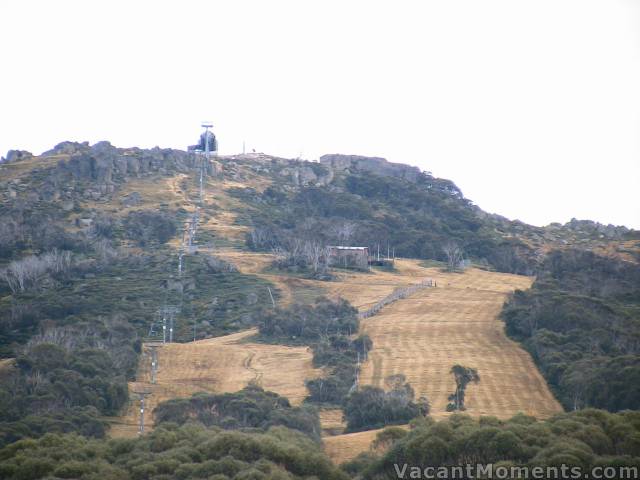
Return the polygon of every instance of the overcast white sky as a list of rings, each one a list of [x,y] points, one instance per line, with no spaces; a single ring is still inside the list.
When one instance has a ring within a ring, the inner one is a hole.
[[[109,140],[117,146],[166,147],[184,148],[198,139],[201,119],[213,120],[223,154],[241,152],[243,139],[248,148],[275,155],[313,159],[325,153],[374,155],[418,166],[457,183],[466,196],[486,210],[539,225],[576,218],[640,227],[640,0],[439,1],[430,2],[264,1],[52,1],[4,0],[0,5],[0,153],[15,147],[39,153],[64,140]]]

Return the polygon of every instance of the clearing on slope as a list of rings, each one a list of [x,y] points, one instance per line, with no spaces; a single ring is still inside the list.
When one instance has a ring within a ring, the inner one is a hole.
[[[426,395],[431,403],[431,416],[439,419],[447,416],[446,407],[449,395],[455,391],[455,382],[450,370],[454,363],[476,368],[481,378],[480,383],[471,385],[466,392],[466,413],[473,416],[494,416],[500,418],[508,418],[520,412],[544,419],[563,410],[550,391],[528,353],[515,342],[507,338],[499,314],[507,296],[512,290],[529,288],[533,280],[529,277],[489,272],[473,268],[463,273],[444,273],[434,268],[422,268],[416,262],[405,260],[398,263],[399,275],[434,278],[438,287],[420,290],[410,297],[396,302],[384,308],[379,314],[361,321],[361,330],[373,339],[373,348],[361,369],[360,384],[384,387],[384,381],[389,375],[403,374],[414,389],[417,397]],[[368,450],[378,431],[368,431],[325,438],[326,451],[335,462],[340,463],[351,459],[361,452]]]
[[[189,343],[171,343],[158,348],[158,363],[157,384],[151,384],[149,356],[144,355],[141,360],[137,380],[128,385],[132,401],[127,413],[113,422],[110,433],[114,437],[134,436],[137,432],[139,416],[138,404],[134,392],[144,388],[152,394],[146,398],[145,425],[150,431],[153,427],[152,410],[161,402],[175,398],[184,398],[198,392],[224,393],[238,391],[254,380],[266,390],[270,390],[288,398],[295,405],[299,405],[308,393],[304,381],[319,376],[321,371],[312,367],[312,352],[306,347],[292,347],[254,343],[248,339],[258,332],[255,328],[238,333]]]
[[[429,268],[429,275],[437,281],[438,288],[420,290],[411,297],[388,306],[381,313],[362,322],[362,330],[373,339],[373,348],[362,369],[361,384],[383,386],[386,376],[399,373],[404,374],[418,396],[425,395],[430,399],[433,414],[445,412],[449,396],[455,389],[455,382],[450,370],[455,363],[477,369],[481,379],[480,384],[469,386],[466,402],[467,413],[474,416],[485,415],[507,418],[521,412],[541,418],[546,418],[562,410],[528,354],[515,342],[507,338],[499,314],[508,293],[517,288],[523,289],[531,287],[532,278],[472,269],[463,274],[448,274]]]

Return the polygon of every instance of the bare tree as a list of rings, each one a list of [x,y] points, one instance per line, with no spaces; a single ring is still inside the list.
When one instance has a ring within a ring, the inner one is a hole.
[[[113,261],[117,259],[120,255],[120,251],[112,246],[110,241],[106,239],[100,239],[95,242],[93,246],[96,253],[101,263],[108,263]]]
[[[290,255],[289,251],[280,246],[279,246],[272,248],[271,252],[275,258],[277,264],[282,264],[286,262],[287,262],[290,257]]]
[[[7,268],[0,271],[0,279],[6,282],[13,294],[17,293],[20,289],[20,283],[18,279],[12,270]]]
[[[13,293],[22,292],[31,287],[36,287],[46,274],[51,273],[65,273],[70,267],[72,262],[71,253],[67,251],[60,251],[54,250],[38,257],[34,255],[18,260],[12,261],[7,268],[0,271],[0,277],[6,282]]]
[[[307,241],[304,245],[304,254],[308,263],[316,274],[319,270],[323,262],[323,254],[325,250],[324,246],[320,243],[316,241]]]
[[[353,222],[349,221],[345,221],[339,223],[333,224],[331,228],[331,235],[335,237],[340,245],[348,245],[348,244],[355,233],[358,225]]]
[[[271,230],[259,227],[257,227],[249,232],[249,242],[253,247],[257,249],[261,249],[269,246],[274,244],[275,240],[274,234]]]
[[[452,272],[457,271],[461,262],[463,258],[464,253],[461,247],[457,243],[453,242],[448,242],[443,246],[443,250],[447,258],[447,271]]]

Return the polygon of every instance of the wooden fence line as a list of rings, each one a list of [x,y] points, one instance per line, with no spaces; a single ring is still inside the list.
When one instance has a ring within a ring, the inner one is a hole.
[[[367,318],[377,314],[382,308],[398,300],[403,299],[424,288],[434,287],[434,283],[432,279],[425,279],[418,284],[417,284],[406,287],[396,288],[393,292],[382,299],[368,309],[358,314],[358,318],[361,319]]]

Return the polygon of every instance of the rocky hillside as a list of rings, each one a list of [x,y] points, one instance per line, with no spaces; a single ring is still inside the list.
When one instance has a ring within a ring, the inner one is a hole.
[[[284,298],[291,303],[312,301],[325,290],[321,284],[333,284],[341,271],[330,264],[327,245],[357,245],[431,263],[448,260],[445,247],[455,244],[461,253],[453,268],[472,263],[484,269],[529,275],[547,268],[544,260],[550,251],[571,246],[618,258],[627,265],[638,261],[638,233],[627,229],[577,221],[538,228],[481,211],[451,181],[385,159],[329,154],[316,163],[257,154],[220,157],[205,166],[208,192],[203,202],[198,201],[198,173],[202,160],[191,153],[170,149],[117,148],[104,141],[96,144],[64,142],[38,157],[23,151],[11,151],[0,165],[0,351],[5,360],[0,365],[0,444],[50,432],[74,431],[97,438],[105,434],[104,416],[121,412],[128,401],[127,381],[133,380],[144,341],[162,305],[180,306],[180,321],[174,336],[180,342],[213,337],[261,325],[266,307]],[[260,271],[238,268],[230,259],[247,261],[249,249],[271,259]],[[346,392],[353,383],[355,355],[343,355],[339,387]],[[199,234],[179,270],[179,246],[196,221]],[[527,306],[517,310],[517,324],[527,324]],[[312,288],[292,288],[296,280],[313,280]],[[235,255],[220,257],[224,248],[232,248]]]

